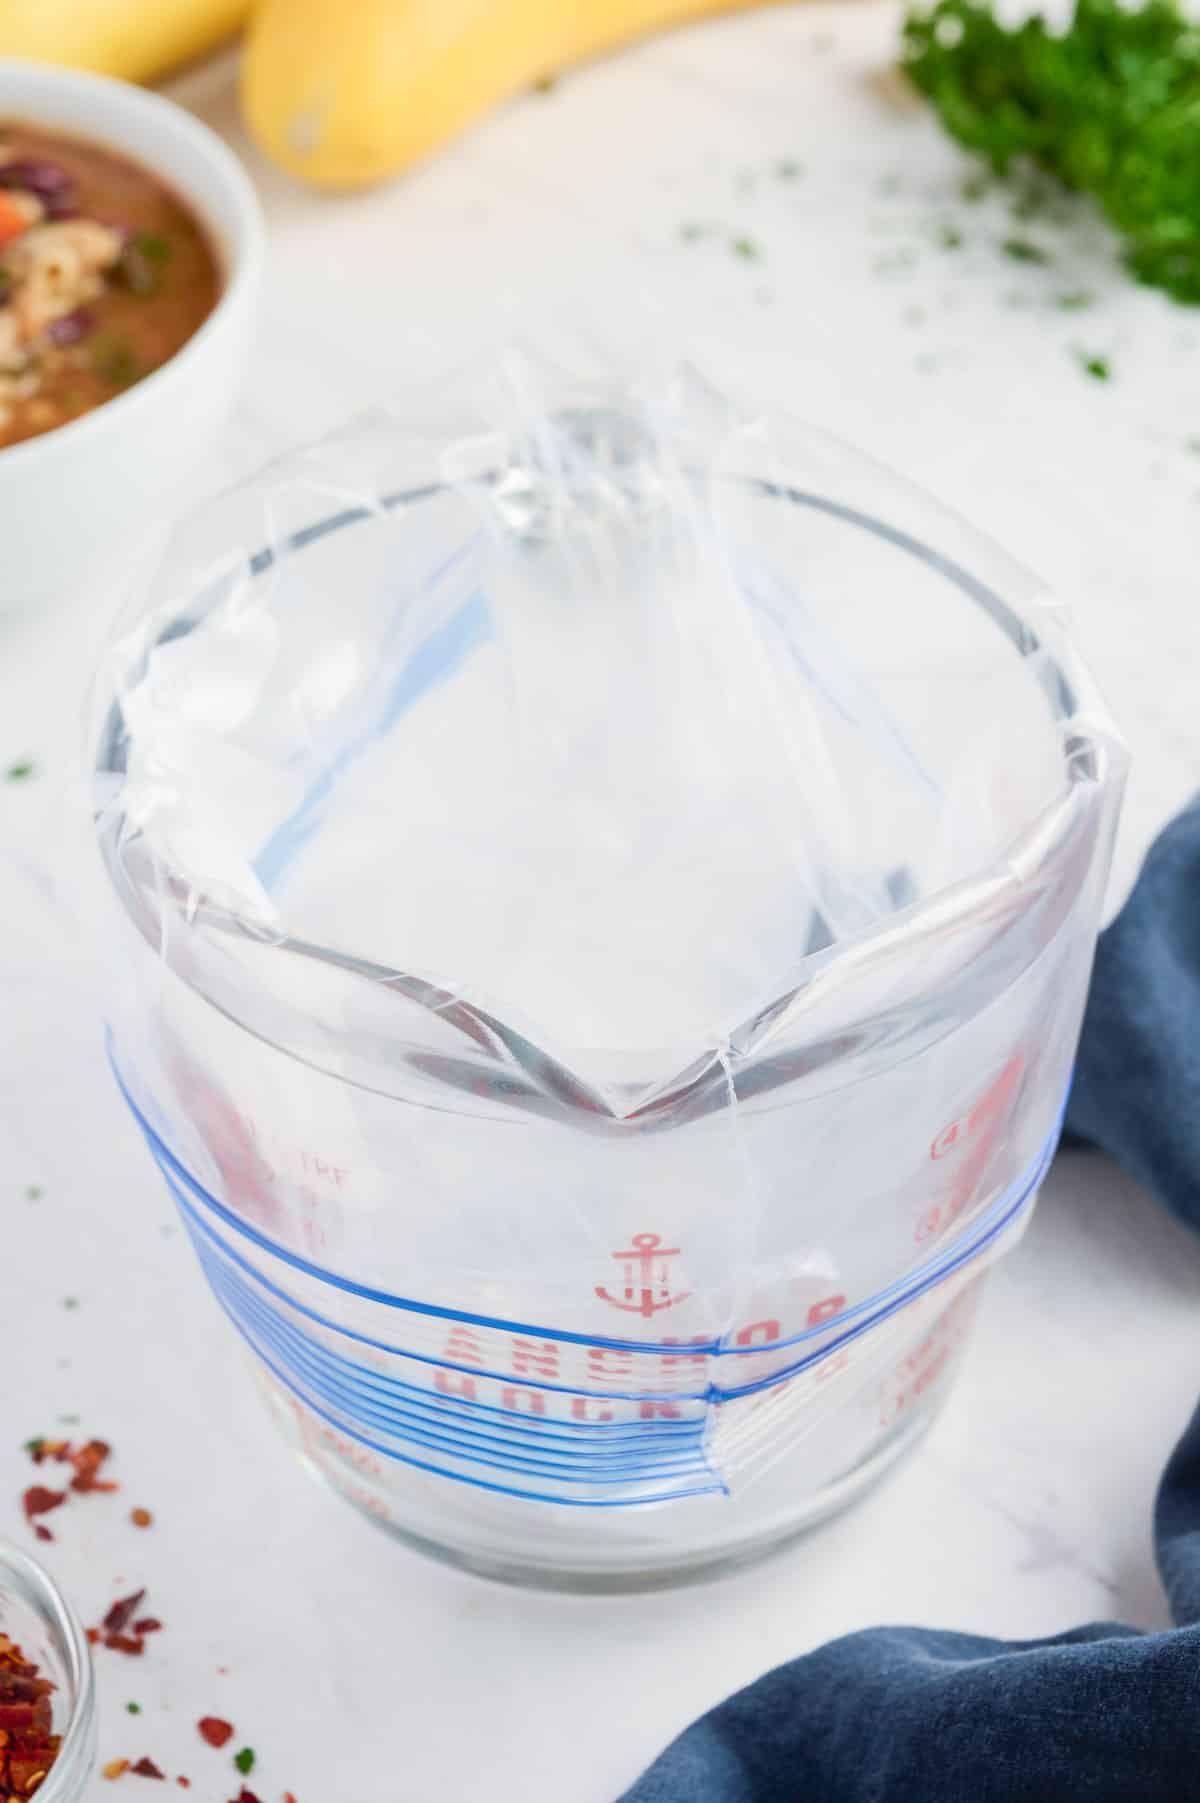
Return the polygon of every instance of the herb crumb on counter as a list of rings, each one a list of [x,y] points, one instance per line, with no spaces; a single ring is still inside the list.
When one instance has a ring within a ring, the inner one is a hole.
[[[1105,382],[1111,379],[1112,371],[1110,362],[1107,357],[1082,350],[1076,350],[1076,357],[1084,373],[1095,380]]]
[[[1013,260],[1034,265],[1048,265],[1051,261],[1050,254],[1044,248],[1029,240],[1017,237],[1011,237],[1001,242],[1001,248],[1006,256]]]

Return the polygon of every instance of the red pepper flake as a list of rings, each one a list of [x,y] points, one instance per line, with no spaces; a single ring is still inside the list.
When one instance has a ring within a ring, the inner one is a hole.
[[[76,1448],[69,1441],[38,1436],[25,1443],[25,1449],[36,1467],[47,1461],[70,1465],[74,1470],[68,1488],[76,1493],[111,1492],[120,1488],[115,1482],[102,1479],[100,1473],[106,1461],[111,1455],[111,1447],[107,1442],[97,1439],[86,1441]],[[34,1485],[24,1492],[23,1502],[26,1515],[29,1520],[61,1505],[68,1493],[54,1491],[42,1485]]]
[[[46,1542],[52,1542],[55,1538],[50,1529],[40,1522],[34,1522],[34,1529],[35,1536],[39,1541]]]
[[[185,1776],[181,1775],[176,1778],[176,1782],[179,1787],[186,1789],[191,1788],[191,1780]]]
[[[144,1588],[120,1600],[111,1606],[99,1628],[86,1630],[89,1641],[93,1645],[99,1642],[112,1649],[135,1657],[144,1653],[145,1636],[161,1631],[164,1624],[157,1617],[143,1616],[129,1622],[146,1594]]]
[[[165,1774],[159,1769],[149,1757],[143,1756],[130,1768],[134,1774],[161,1780],[165,1778]]]
[[[111,1635],[121,1634],[134,1616],[146,1593],[144,1588],[114,1602],[105,1616],[101,1625],[105,1633]]]
[[[231,1799],[229,1803],[260,1803],[260,1799],[246,1787],[243,1786],[235,1799]]]
[[[284,1793],[283,1803],[298,1803],[294,1795],[294,1794],[289,1791]]]
[[[198,1731],[207,1744],[217,1749],[223,1748],[232,1737],[235,1731],[233,1725],[224,1719],[212,1716],[206,1716],[197,1723]]]
[[[131,1510],[131,1521],[137,1528],[148,1529],[153,1523],[153,1516],[151,1512],[143,1507],[136,1507]]]
[[[98,1475],[101,1468],[112,1452],[110,1445],[102,1440],[94,1439],[87,1442],[74,1452],[67,1449],[68,1462],[73,1465],[75,1474],[71,1481],[71,1490],[82,1493],[97,1491],[111,1492],[119,1488],[117,1483],[101,1481]]]
[[[86,1638],[89,1644],[94,1646],[100,1643],[102,1638],[100,1629],[94,1627],[90,1627],[85,1630]]]
[[[33,1485],[26,1489],[23,1496],[23,1506],[27,1520],[32,1522],[36,1516],[48,1513],[66,1501],[66,1491],[55,1491],[41,1485]]]
[[[0,1632],[0,1795],[10,1803],[20,1803],[33,1795],[58,1757],[62,1738],[53,1733],[51,1697],[54,1686],[6,1635]]]

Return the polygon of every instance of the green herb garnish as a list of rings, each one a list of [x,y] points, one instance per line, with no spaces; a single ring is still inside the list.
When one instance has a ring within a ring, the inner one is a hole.
[[[33,1458],[37,1458],[45,1444],[45,1436],[36,1436],[23,1443],[23,1450]]]
[[[1094,379],[1100,381],[1108,381],[1112,375],[1111,366],[1108,359],[1100,355],[1091,354],[1084,351],[1077,351],[1077,355],[1080,365],[1084,372]]]
[[[755,261],[761,258],[762,253],[756,242],[748,236],[738,236],[731,241],[731,248],[735,256],[745,261]]]
[[[44,1193],[42,1186],[35,1184],[26,1185],[25,1193],[26,1199],[33,1202],[41,1199]]]
[[[169,263],[173,255],[173,247],[170,241],[160,235],[148,232],[142,232],[135,235],[132,241],[133,245],[140,255],[153,264],[164,266]]]
[[[1182,302],[1200,303],[1200,35],[1175,0],[1150,0],[1133,10],[1117,0],[1078,0],[1068,30],[1054,31],[1038,16],[1010,30],[999,21],[985,0],[939,0],[929,12],[910,12],[904,26],[904,63],[910,79],[936,108],[947,131],[1002,175],[1036,168],[1075,191],[1092,195],[1125,240],[1125,262],[1138,280],[1162,288]]]
[[[166,269],[173,255],[173,245],[165,238],[152,232],[140,232],[130,237],[122,249],[119,262],[119,272],[127,287],[139,297],[146,298],[158,292]]]
[[[115,387],[126,387],[135,381],[140,373],[137,357],[128,341],[115,335],[106,335],[99,338],[93,343],[91,355],[92,367],[101,378]]]
[[[938,229],[938,242],[943,249],[952,250],[961,248],[964,242],[963,234],[957,227],[949,224],[942,224]]]
[[[1083,310],[1094,304],[1094,295],[1086,289],[1076,289],[1062,292],[1055,297],[1055,304],[1061,309],[1067,311],[1078,311]]]
[[[800,161],[790,158],[778,160],[774,168],[774,173],[779,180],[791,181],[800,178],[804,172],[804,166]]]
[[[1049,254],[1041,247],[1031,241],[1013,236],[1001,242],[1001,250],[1013,260],[1030,264],[1045,265],[1051,261]]]
[[[239,1772],[243,1775],[248,1775],[253,1769],[255,1762],[255,1753],[250,1747],[243,1747],[234,1757],[234,1763]]]
[[[27,780],[34,775],[36,768],[35,764],[30,760],[22,760],[9,765],[5,773],[6,780],[10,782],[18,782]]]
[[[141,1706],[136,1702],[131,1701],[126,1703],[126,1712],[135,1716],[141,1714]]]

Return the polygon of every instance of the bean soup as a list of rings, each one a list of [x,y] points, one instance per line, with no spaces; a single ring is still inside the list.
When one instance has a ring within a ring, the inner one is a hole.
[[[198,329],[219,299],[221,276],[215,250],[191,209],[151,172],[111,149],[21,123],[0,123],[0,449],[55,428],[92,410],[166,362]]]

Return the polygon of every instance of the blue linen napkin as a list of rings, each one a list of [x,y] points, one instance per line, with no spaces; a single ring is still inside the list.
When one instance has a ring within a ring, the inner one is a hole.
[[[626,1803],[1200,1803],[1200,1408],[1167,1465],[1154,1513],[1158,1562],[1177,1628],[1149,1634],[1115,1623],[1093,1623],[1041,1641],[1007,1642],[959,1632],[904,1627],[874,1629],[841,1638],[766,1675],[692,1725],[625,1794]],[[1102,1147],[1187,1223],[1200,1229],[1200,805],[1198,800],[1154,844],[1129,902],[1099,942],[1067,1122],[1069,1134]]]
[[[1189,1226],[1200,1227],[1200,802],[1196,801],[1169,825],[1154,844],[1127,904],[1099,941],[1066,1123],[1069,1136],[1100,1146]]]

